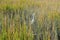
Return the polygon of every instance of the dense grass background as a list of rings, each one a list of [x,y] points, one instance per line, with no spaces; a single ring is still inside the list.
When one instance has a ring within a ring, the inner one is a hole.
[[[27,1],[29,0],[0,0],[0,40],[58,40],[58,39],[60,35],[60,16],[59,7],[60,3],[56,1],[50,2],[52,1],[43,1],[31,0]],[[33,24],[31,24],[30,20],[31,22],[31,15],[34,14],[35,12],[35,17],[34,15],[35,19]]]

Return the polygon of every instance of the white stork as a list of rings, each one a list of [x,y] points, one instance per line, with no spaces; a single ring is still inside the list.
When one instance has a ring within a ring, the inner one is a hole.
[[[35,23],[34,22],[35,13],[33,13],[32,16],[31,24]]]

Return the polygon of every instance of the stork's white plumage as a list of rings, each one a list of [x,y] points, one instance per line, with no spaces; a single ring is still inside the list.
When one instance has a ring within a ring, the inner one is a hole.
[[[34,23],[34,19],[35,13],[33,13],[32,16],[31,24],[33,24]]]

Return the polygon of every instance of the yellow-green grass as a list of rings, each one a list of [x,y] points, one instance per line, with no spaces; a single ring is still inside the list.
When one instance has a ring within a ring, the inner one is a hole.
[[[57,11],[59,9],[53,10],[51,11],[51,10],[46,8],[46,6],[49,6],[47,4],[44,4],[43,2],[41,4],[38,2],[35,3],[34,1],[31,1],[30,0],[28,1],[27,0],[25,1],[25,0],[21,0],[19,1],[19,0],[17,0],[17,3],[11,3],[12,0],[10,1],[10,0],[7,3],[0,3],[0,24],[1,26],[0,27],[1,27],[1,30],[0,30],[0,40],[34,40],[35,39],[35,34],[33,34],[34,31],[33,32],[32,25],[30,23],[28,23],[28,26],[26,25],[26,22],[24,18],[26,17],[24,15],[23,13],[25,12],[23,11],[24,9],[28,9],[29,10],[28,8],[31,8],[33,5],[35,7],[41,8],[42,12],[39,12],[39,15],[35,15],[35,17],[37,17],[36,19],[37,19],[36,21],[37,21],[37,24],[39,24],[36,26],[37,28],[35,28],[37,32],[37,35],[36,36],[38,39],[37,40],[43,39],[43,40],[58,40],[58,36],[57,35],[59,34],[57,32],[60,31],[60,13]],[[13,11],[15,12],[14,14],[16,15],[13,17],[13,15],[11,15],[11,18],[9,18],[9,14],[8,14],[9,12],[8,13],[5,13],[5,11],[8,11],[9,9],[12,9],[12,12],[10,14],[13,14]],[[22,13],[21,14],[22,14],[23,23],[20,23],[20,16],[18,12],[16,12],[16,9],[17,11],[21,11],[22,10]],[[29,29],[27,30],[28,27],[29,26]],[[51,31],[53,35],[51,35]],[[4,2],[8,0],[5,0]],[[8,7],[8,10],[6,8]],[[53,39],[51,39],[52,37]],[[21,9],[21,10],[18,9]],[[13,1],[13,2],[15,2]],[[45,13],[45,12],[47,12]],[[21,24],[23,24],[21,25]],[[42,37],[42,36],[44,36]],[[31,2],[32,2],[32,3]],[[43,4],[42,4],[43,3]],[[53,4],[54,5],[54,4]],[[56,7],[57,8],[57,7]],[[29,13],[28,13],[29,14]],[[37,13],[36,13],[37,14]],[[42,36],[41,36],[42,35]],[[40,37],[41,36],[41,37]]]

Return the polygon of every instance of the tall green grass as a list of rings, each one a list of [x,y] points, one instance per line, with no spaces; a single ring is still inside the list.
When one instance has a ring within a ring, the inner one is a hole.
[[[5,5],[4,3],[0,3],[1,5],[0,5],[0,40],[58,40],[58,36],[60,31],[60,13],[59,12],[57,12],[57,10],[51,12],[49,9],[46,10],[45,7],[43,7],[43,4],[42,7],[41,7],[41,4],[39,5],[39,3],[35,3],[35,2],[33,2],[31,3],[31,1],[28,2],[28,1],[21,0],[19,1],[20,3],[19,3],[19,6],[18,3],[13,5],[13,4],[9,4],[10,1],[7,2]],[[30,23],[30,15],[29,14],[34,14],[31,12],[31,8],[33,10],[33,12],[35,12],[35,23],[32,24]],[[27,21],[28,21],[28,23],[26,21],[25,19],[26,17],[29,19]],[[41,10],[37,10],[38,9],[41,8]],[[45,13],[45,11],[48,11]],[[26,12],[26,15],[24,14]],[[37,9],[35,9],[37,7]],[[40,11],[42,11],[40,12]],[[7,1],[7,0],[6,0]],[[24,2],[24,3],[23,3]],[[28,3],[28,4],[27,4]],[[31,3],[31,4],[30,3]],[[46,5],[46,4],[45,4]],[[33,8],[33,9],[32,8]],[[26,10],[26,11],[25,10]],[[24,12],[25,11],[25,12]],[[26,11],[27,11],[27,12]],[[28,24],[28,25],[27,24]]]

